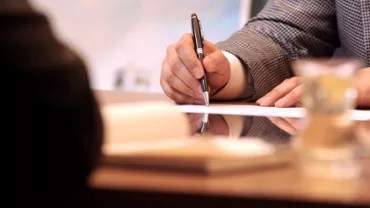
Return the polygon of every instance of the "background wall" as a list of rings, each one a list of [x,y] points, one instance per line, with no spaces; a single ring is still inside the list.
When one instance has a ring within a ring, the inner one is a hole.
[[[80,53],[89,67],[93,88],[98,89],[117,89],[133,91],[162,91],[159,82],[161,63],[165,55],[166,47],[180,38],[182,34],[191,32],[190,14],[196,12],[201,19],[205,37],[212,42],[217,42],[225,39],[242,26],[245,21],[260,8],[264,1],[258,0],[254,1],[248,0],[127,0],[31,0],[35,8],[47,14],[52,22],[57,36]]]

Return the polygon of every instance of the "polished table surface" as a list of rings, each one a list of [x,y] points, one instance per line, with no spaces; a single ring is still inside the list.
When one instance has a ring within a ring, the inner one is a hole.
[[[91,177],[91,185],[94,189],[103,190],[108,190],[125,193],[132,191],[139,193],[141,192],[152,193],[177,193],[182,195],[227,197],[243,199],[261,199],[281,201],[297,201],[303,203],[319,203],[337,205],[352,205],[365,206],[370,205],[370,159],[363,159],[363,163],[364,171],[363,176],[355,180],[334,180],[304,177],[300,174],[294,164],[278,167],[261,169],[230,174],[211,176],[196,175],[181,173],[174,173],[144,170],[124,169],[119,167],[103,166],[99,167]],[[159,93],[135,93],[119,92],[97,91],[97,96],[103,105],[109,103],[120,103],[153,100],[169,101],[167,97]],[[257,118],[256,121],[264,118]],[[269,125],[273,124],[271,121]]]
[[[157,101],[172,102],[166,95],[161,93],[143,92],[127,92],[117,91],[101,90],[98,90],[94,91],[97,98],[100,102],[101,104],[114,103],[128,103],[144,101]]]

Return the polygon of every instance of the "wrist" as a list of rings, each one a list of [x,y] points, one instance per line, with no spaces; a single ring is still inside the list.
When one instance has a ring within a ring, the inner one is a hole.
[[[246,80],[245,69],[243,64],[241,60],[234,55],[228,52],[224,51],[222,51],[229,63],[229,69],[230,73],[229,74],[228,81],[214,93],[212,93],[211,99],[214,100],[232,100],[241,98],[245,93],[246,87]]]

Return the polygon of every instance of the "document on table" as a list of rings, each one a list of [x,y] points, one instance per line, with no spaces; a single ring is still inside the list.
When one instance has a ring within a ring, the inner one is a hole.
[[[290,117],[295,117],[299,118],[305,116],[306,112],[304,108],[293,107],[289,108],[266,107],[251,105],[237,105],[231,104],[233,105],[221,104],[211,104],[210,106],[198,105],[178,105],[180,111],[187,113],[197,113],[220,114],[236,115],[257,116],[267,116]],[[370,120],[370,111],[366,110],[352,110],[353,120]]]

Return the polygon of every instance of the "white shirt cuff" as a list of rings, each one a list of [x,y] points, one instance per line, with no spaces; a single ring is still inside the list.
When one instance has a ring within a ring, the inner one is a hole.
[[[222,100],[226,100],[237,99],[244,95],[245,89],[247,85],[246,80],[246,73],[244,68],[242,64],[238,58],[232,54],[228,52],[224,51],[222,51],[225,56],[228,60],[230,64],[230,68],[231,72],[229,81],[223,89],[213,96],[212,95],[211,99]]]

